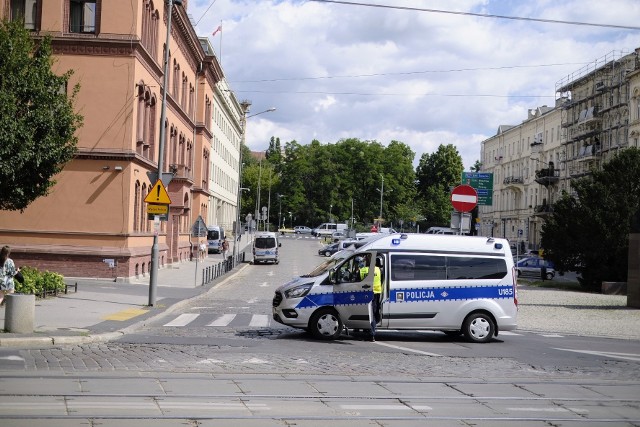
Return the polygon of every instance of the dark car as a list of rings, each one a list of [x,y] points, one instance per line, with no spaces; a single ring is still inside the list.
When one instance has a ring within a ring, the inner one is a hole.
[[[332,255],[340,250],[339,245],[339,243],[334,243],[324,246],[323,248],[319,249],[318,254],[322,256],[326,256],[328,257]]]
[[[536,257],[529,257],[520,260],[516,264],[516,269],[518,277],[529,277],[542,278],[542,270],[545,269],[545,280],[552,280],[555,276],[554,264],[551,262],[542,258]]]

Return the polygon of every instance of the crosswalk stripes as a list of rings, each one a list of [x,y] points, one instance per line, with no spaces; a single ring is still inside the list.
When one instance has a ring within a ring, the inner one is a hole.
[[[257,328],[267,328],[271,326],[271,316],[262,314],[251,314],[247,313],[241,314],[234,313],[220,314],[207,313],[203,314],[199,313],[187,313],[179,315],[172,320],[162,326],[167,327],[185,327],[189,326],[202,327],[226,327],[231,326]],[[500,331],[500,336],[510,336],[512,337],[525,336],[532,331]],[[556,334],[546,334],[542,332],[532,332],[538,335],[549,338],[562,338],[564,335]],[[432,333],[435,331],[421,330],[417,332],[428,333]],[[390,329],[386,332],[401,332],[398,330],[392,330]]]
[[[212,322],[207,325],[208,326],[220,327],[229,325],[235,318],[237,314],[224,314]]]
[[[174,327],[178,327],[185,326],[190,323],[194,320],[200,315],[198,314],[182,314],[170,322],[162,326]]]
[[[270,316],[266,315],[254,314],[253,315],[247,314],[241,315],[233,314],[214,315],[216,316],[211,322],[207,317],[213,316],[209,314],[190,313],[188,314],[181,314],[167,323],[163,324],[164,327],[183,327],[195,325],[209,327],[225,327],[231,325],[232,322],[241,323],[241,325],[257,328],[266,327],[270,327]],[[236,320],[241,317],[243,319]],[[203,322],[208,321],[208,323]]]

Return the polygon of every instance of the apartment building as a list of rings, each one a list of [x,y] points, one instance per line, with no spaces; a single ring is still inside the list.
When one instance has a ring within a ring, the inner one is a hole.
[[[225,77],[216,85],[214,93],[214,106],[212,147],[214,155],[217,160],[211,164],[211,190],[208,203],[208,217],[203,217],[208,225],[219,225],[228,231],[233,230],[233,225],[236,220],[240,170],[241,166],[240,161],[241,145],[243,144],[244,116],[250,105],[237,100]]]
[[[163,0],[131,0],[124,6],[123,2],[96,0],[0,0],[0,17],[11,20],[21,20],[36,38],[50,34],[55,58],[54,72],[75,71],[69,88],[78,82],[81,87],[76,108],[84,117],[84,126],[80,129],[77,155],[56,178],[57,183],[49,195],[35,201],[23,213],[0,211],[0,242],[11,245],[13,257],[19,265],[28,265],[59,272],[67,276],[111,278],[119,280],[147,275],[149,271],[154,233],[158,234],[160,267],[189,259],[192,246],[197,243],[190,230],[198,217],[209,218],[210,198],[217,183],[211,173],[217,152],[212,144],[216,130],[212,118],[218,115],[216,84],[223,79],[222,70],[210,46],[197,36],[187,14],[187,1],[173,3],[172,8],[166,95],[166,121],[160,124],[162,106],[169,5]],[[156,180],[160,151],[160,126],[164,126],[164,174],[172,178],[167,188],[171,203],[165,219],[156,226],[144,200]]]
[[[546,217],[553,212],[553,204],[565,192],[572,194],[571,180],[589,175],[619,150],[631,146],[638,147],[640,136],[640,67],[638,61],[639,48],[632,54],[613,52],[562,79],[556,84],[557,100],[553,107],[544,106],[531,110],[520,125],[499,125],[496,135],[484,141],[481,150],[482,172],[493,174],[493,205],[479,207],[480,226],[479,235],[504,237],[518,243],[520,250],[538,250],[540,246],[540,232]]]

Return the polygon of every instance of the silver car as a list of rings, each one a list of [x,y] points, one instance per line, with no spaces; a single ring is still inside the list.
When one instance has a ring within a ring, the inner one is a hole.
[[[555,276],[554,265],[550,261],[536,257],[528,257],[517,262],[516,267],[518,277],[529,277],[542,278],[542,270],[545,269],[545,280],[552,280]]]
[[[312,229],[306,226],[295,226],[294,229],[294,233],[297,234],[311,234]]]

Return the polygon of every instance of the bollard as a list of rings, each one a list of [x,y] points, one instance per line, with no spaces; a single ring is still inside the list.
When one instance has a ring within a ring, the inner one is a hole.
[[[33,333],[35,318],[35,295],[17,294],[10,294],[5,296],[6,300],[5,321],[5,330],[10,333]]]

